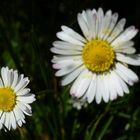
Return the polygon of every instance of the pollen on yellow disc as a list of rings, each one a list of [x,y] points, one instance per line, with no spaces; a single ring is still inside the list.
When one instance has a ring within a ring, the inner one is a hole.
[[[98,40],[92,40],[88,42],[85,45],[83,49],[83,51],[82,55],[84,63],[88,69],[94,72],[104,72],[109,70],[113,66],[115,57],[115,54],[113,49],[110,45],[110,44],[105,41],[97,39]]]
[[[16,95],[12,89],[8,88],[0,88],[0,110],[7,112],[11,111],[11,109],[12,111],[16,103]]]

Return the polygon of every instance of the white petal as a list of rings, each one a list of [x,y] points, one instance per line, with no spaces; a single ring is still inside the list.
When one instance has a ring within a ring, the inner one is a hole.
[[[103,75],[103,81],[104,87],[103,100],[107,103],[109,100],[109,90],[108,79],[108,75]]]
[[[115,89],[117,92],[119,96],[123,96],[123,88],[122,88],[119,76],[113,71],[111,71],[112,81],[114,84]]]
[[[17,96],[17,101],[18,101],[29,104],[35,101],[35,95],[33,94],[26,94],[28,95],[21,96]]]
[[[96,84],[97,82],[96,87],[96,92],[95,99],[97,104],[99,104],[101,102],[102,96],[104,93],[104,87],[102,78],[102,74],[101,76],[99,75],[97,75],[97,79]]]
[[[133,82],[138,82],[139,78],[138,80],[138,77],[133,71],[122,64],[121,63],[117,63],[116,68],[120,69],[131,79],[132,79]]]
[[[77,62],[69,64],[70,65],[67,65],[55,73],[56,76],[62,76],[67,74],[71,72],[83,64],[83,62],[81,61],[78,62],[77,60]]]
[[[63,60],[65,61],[60,61],[57,63],[52,65],[53,68],[56,69],[62,69],[68,67],[68,66],[74,64],[72,63],[76,63],[77,62],[72,62],[72,60]]]
[[[117,92],[115,86],[115,85],[112,74],[110,72],[107,77],[108,79],[108,84],[109,94],[110,100],[113,100],[117,98]]]
[[[134,83],[133,81],[128,78],[125,74],[120,71],[121,70],[116,69],[115,71],[120,77],[120,78],[128,84],[132,86]]]
[[[1,117],[1,116],[3,112],[4,111],[0,110],[0,119]]]
[[[131,47],[135,44],[134,43],[133,41],[128,41],[126,42],[125,42],[119,45],[114,46],[115,51],[117,52],[129,54],[132,54],[136,52],[136,49],[133,47]]]
[[[97,30],[96,34],[97,32],[97,36],[99,39],[102,33],[102,27],[103,23],[104,13],[102,8],[99,8],[98,11],[97,15],[98,19],[96,20],[96,24],[98,24],[98,28],[97,26],[98,29],[95,30]],[[95,11],[95,13],[96,13],[96,12]]]
[[[22,116],[18,113],[20,113],[18,110],[17,105],[14,109],[14,113],[16,120],[17,123],[21,128],[22,124],[22,118],[19,116]]]
[[[134,28],[136,27],[133,26],[128,27],[120,36],[119,36],[112,42],[112,46],[118,45],[122,43],[130,40],[137,34],[138,30]]]
[[[66,62],[67,64],[68,61],[73,62],[74,61],[78,61],[82,59],[82,56],[81,55],[77,56],[65,56],[59,55],[61,56],[53,56],[53,59],[50,61],[53,63],[65,63]]]
[[[53,60],[54,63],[56,63],[56,64],[54,64],[54,68],[59,69],[63,68],[63,67],[65,67],[74,63],[74,64],[78,64],[81,63],[83,60],[82,60],[82,56],[79,57],[71,56],[70,57],[59,57]],[[56,65],[56,66],[55,65]],[[60,68],[59,68],[60,67]]]
[[[25,95],[29,93],[30,91],[30,89],[29,88],[25,88],[23,89],[19,91],[18,90],[16,94],[19,95]]]
[[[116,53],[116,59],[119,61],[132,65],[139,66],[140,64],[140,54],[127,55],[118,53]]]
[[[120,63],[117,63],[116,65],[116,69],[115,70],[118,75],[127,83],[130,85],[134,85],[132,84],[139,81],[137,80],[139,80],[137,75],[131,70]]]
[[[81,51],[83,48],[83,46],[79,45],[75,45],[67,42],[61,41],[54,41],[53,44],[53,46],[59,49],[63,49],[68,51],[71,50],[76,50]]]
[[[61,26],[62,30],[67,34],[72,37],[77,39],[78,40],[82,42],[86,42],[85,38],[84,38],[79,34],[72,29],[66,26]]]
[[[75,81],[73,84],[71,88],[70,93],[73,97],[79,98],[84,95],[84,94],[89,86],[91,80],[92,74],[91,72],[86,69],[79,75],[79,76]]]
[[[75,58],[75,60],[72,56],[70,59],[64,59],[59,61],[59,59],[57,63],[52,65],[54,69],[62,69],[66,67],[70,67],[69,66],[74,64],[75,65],[82,63],[83,63],[82,60],[83,62],[82,58],[78,57],[80,58]],[[56,61],[57,61],[57,60],[56,59]]]
[[[106,32],[108,32],[108,28],[110,24],[111,20],[112,13],[110,9],[109,11],[107,11],[103,19],[103,21],[101,29],[101,33],[100,38],[103,39],[104,39],[105,36],[106,38]]]
[[[64,86],[70,83],[75,79],[77,78],[75,77],[79,77],[78,76],[85,68],[85,66],[81,66],[81,67],[75,70],[71,73],[64,77],[65,78],[61,81],[61,85]]]
[[[78,23],[85,37],[89,40],[91,39],[91,36],[89,32],[88,25],[87,27],[87,22],[85,20],[86,16],[85,18],[84,14],[78,14],[77,19],[78,19]],[[85,12],[84,10],[83,12]]]
[[[108,42],[112,42],[124,29],[124,26],[126,22],[126,18],[125,20],[124,18],[120,20],[114,28],[112,32],[108,38],[107,39]]]
[[[31,108],[30,110],[26,105],[28,104],[25,105],[24,103],[20,102],[18,102],[18,107],[23,111],[21,112],[25,112],[23,113],[29,116],[33,115],[32,114]]]
[[[125,80],[121,79],[121,77],[115,72],[118,76],[118,79],[121,85],[124,92],[128,94],[129,93],[129,89],[127,85],[124,81]]]
[[[5,114],[5,124],[4,124],[7,129],[10,130],[11,128],[11,122],[12,124],[10,116],[10,112],[5,112],[6,116]]]
[[[8,67],[2,67],[1,70],[1,74],[2,80],[4,84],[5,87],[9,86],[8,85],[8,71],[9,71]]]
[[[0,120],[3,125],[5,124],[6,117],[6,113],[4,111],[3,114],[1,116]]]
[[[9,70],[8,81],[8,85],[10,88],[14,79],[14,73],[13,69],[11,69]]]
[[[10,80],[11,72],[8,68],[7,75],[7,85],[5,86],[9,87],[10,85]]]
[[[96,28],[95,32],[95,34],[96,32],[95,37],[98,37],[99,31],[99,25],[100,25],[99,21],[100,23],[97,11],[94,9],[92,10],[93,14],[93,20],[94,18]]]
[[[129,91],[128,86],[127,85],[124,81],[118,74],[115,70],[114,72],[115,74],[118,80],[118,81],[120,84],[123,90],[123,92],[127,93],[128,95]],[[119,94],[120,96],[121,96],[121,94]],[[122,97],[123,95],[122,93]]]
[[[21,103],[24,104],[25,107],[30,110],[30,114],[32,109],[30,105],[26,103]]]
[[[92,74],[92,78],[88,89],[86,95],[88,103],[91,103],[94,99],[96,92],[96,83],[97,85],[96,81],[97,83],[96,78],[96,74]]]
[[[25,115],[24,114],[18,105],[17,103],[16,107],[16,111],[17,111],[20,118],[23,123],[24,123]]]
[[[18,81],[18,73],[15,69],[15,71],[13,71],[13,80],[11,84],[11,88],[14,88],[16,85]]]
[[[4,86],[1,78],[0,79],[0,87],[3,87]]]
[[[16,92],[23,89],[28,85],[29,81],[28,77],[24,78],[22,77],[16,86],[15,85],[14,91]]]
[[[110,21],[111,19],[109,26],[108,24],[108,28],[105,30],[104,35],[105,33],[104,37],[104,40],[108,39],[107,38],[111,33],[113,29],[116,24],[118,17],[118,13],[115,13],[112,15]]]
[[[11,125],[13,129],[16,129],[16,121],[13,111],[11,111],[10,114],[10,119]]]
[[[58,32],[56,35],[58,38],[64,41],[77,45],[84,45],[84,43],[74,38],[63,32]]]
[[[52,50],[50,51],[57,54],[66,55],[78,55],[82,53],[81,51],[73,50],[68,50],[60,49],[53,47],[49,50]]]
[[[14,110],[14,113],[16,117],[17,123],[20,124],[25,123],[25,119],[24,121],[25,117],[25,116],[23,112],[18,105],[19,104],[17,104]],[[17,116],[18,114],[18,118]],[[20,125],[19,124],[19,126],[20,126]]]
[[[0,131],[2,129],[3,125],[0,120]]]
[[[92,38],[96,38],[96,17],[97,17],[96,13],[92,13],[92,11],[88,9],[86,12],[87,21],[88,27],[90,34],[90,40]]]

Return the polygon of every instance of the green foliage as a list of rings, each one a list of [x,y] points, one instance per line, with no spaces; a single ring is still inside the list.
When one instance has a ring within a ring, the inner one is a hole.
[[[139,19],[140,15],[139,7],[134,2],[134,8],[129,12],[129,5],[121,8],[119,3],[112,1],[84,0],[83,1],[77,0],[73,0],[69,1],[65,0],[60,1],[56,0],[48,1],[36,1],[38,0],[26,1],[17,0],[13,1],[1,1],[0,8],[0,49],[1,47],[0,56],[0,66],[8,66],[11,68],[18,69],[20,73],[24,73],[31,80],[29,86],[32,90],[32,93],[36,94],[36,101],[32,106],[33,113],[32,117],[26,116],[26,124],[14,131],[10,131],[6,132],[3,130],[0,131],[0,140],[67,140],[140,140],[140,91],[139,82],[132,87],[130,87],[130,94],[126,95],[125,96],[107,104],[103,102],[99,105],[94,102],[81,110],[75,110],[69,102],[70,97],[69,92],[70,86],[64,87],[60,87],[60,79],[55,77],[51,64],[52,55],[49,50],[53,41],[56,40],[56,32],[60,30],[60,26],[64,24],[72,27],[79,31],[79,27],[77,26],[76,19],[77,13],[82,11],[82,9],[93,8],[98,8],[99,5],[106,9],[110,9],[121,13],[119,14],[128,18],[128,24],[132,23],[138,26],[138,21],[135,17]],[[136,47],[138,47],[138,38],[136,38]],[[134,70],[139,74],[139,68]],[[117,3],[116,8],[112,6]],[[126,11],[127,7],[128,11]],[[138,52],[139,48],[137,48]]]

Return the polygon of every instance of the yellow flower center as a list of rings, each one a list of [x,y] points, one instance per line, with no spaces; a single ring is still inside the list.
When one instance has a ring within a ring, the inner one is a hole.
[[[13,110],[14,107],[16,103],[16,95],[12,89],[8,88],[0,88],[0,110],[7,112]]]
[[[107,71],[113,66],[115,58],[115,54],[113,49],[111,45],[110,47],[110,44],[105,41],[101,40],[97,40],[99,39],[95,40],[92,40],[86,43],[84,47],[82,56],[83,58],[84,63],[88,69],[94,72],[103,72]]]

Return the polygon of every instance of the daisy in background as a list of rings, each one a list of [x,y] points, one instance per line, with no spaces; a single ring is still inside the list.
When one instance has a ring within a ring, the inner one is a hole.
[[[87,107],[87,103],[86,99],[80,98],[82,99],[71,98],[69,101],[70,105],[71,103],[74,109],[75,107],[78,111],[79,110],[83,107],[87,108],[85,107]]]
[[[4,128],[5,130],[8,129],[8,130],[15,129],[19,126],[21,127],[24,122],[25,124],[25,114],[31,116],[32,113],[30,104],[35,101],[35,95],[30,93],[30,89],[25,87],[28,85],[29,81],[28,77],[25,77],[25,79],[23,74],[19,75],[17,71],[12,69],[10,69],[7,67],[3,67],[1,68],[0,87],[0,129]]]
[[[52,52],[56,54],[52,60],[53,64],[53,68],[57,69],[56,76],[63,76],[63,79],[61,83],[64,86],[72,82],[73,82],[72,86],[70,90],[71,97],[90,103],[94,100],[99,104],[103,99],[106,103],[107,101],[117,99],[117,96],[122,96],[126,93],[129,93],[128,85],[132,86],[136,82],[138,82],[138,77],[132,70],[128,68],[128,64],[137,66],[140,65],[140,54],[134,54],[137,50],[133,47],[134,43],[131,39],[137,34],[138,31],[133,25],[123,30],[127,19],[123,18],[118,21],[118,13],[113,13],[109,9],[105,14],[101,8],[97,9],[83,11],[77,15],[78,23],[84,36],[80,35],[72,29],[66,26],[61,26],[62,30],[56,34],[60,40],[53,42],[53,46],[51,49]]]

